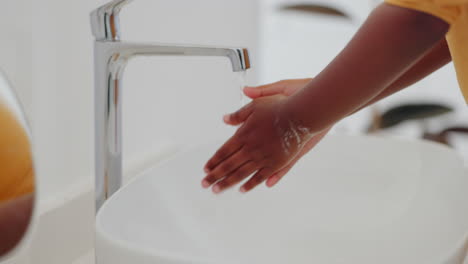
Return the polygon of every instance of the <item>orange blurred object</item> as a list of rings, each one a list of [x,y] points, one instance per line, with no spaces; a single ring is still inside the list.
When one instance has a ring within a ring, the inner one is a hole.
[[[33,162],[30,139],[25,129],[13,112],[4,104],[0,103],[0,203],[26,195],[30,194],[34,192],[34,175]]]

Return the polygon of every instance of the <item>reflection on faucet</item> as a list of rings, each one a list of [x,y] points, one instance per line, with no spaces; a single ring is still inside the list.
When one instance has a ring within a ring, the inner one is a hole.
[[[195,46],[163,45],[155,44],[128,43],[120,41],[119,12],[123,6],[133,0],[115,0],[102,6],[91,13],[91,21],[93,33],[95,40],[95,134],[96,198],[96,211],[101,207],[105,200],[121,187],[122,181],[122,141],[121,106],[122,102],[121,93],[121,83],[123,72],[127,64],[128,60],[136,56],[223,56],[229,58],[234,72],[244,71],[250,68],[248,49],[238,48],[222,48]]]

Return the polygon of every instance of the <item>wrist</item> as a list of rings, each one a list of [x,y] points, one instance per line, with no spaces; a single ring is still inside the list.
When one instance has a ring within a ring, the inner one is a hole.
[[[315,126],[316,123],[314,119],[315,119],[313,111],[304,100],[304,96],[300,95],[301,92],[299,92],[287,98],[282,106],[281,113],[295,126],[299,128],[304,131],[308,131],[311,133],[318,131]]]
[[[290,111],[294,109],[289,108],[288,100],[290,100],[286,97],[283,102],[277,109],[277,114],[275,122],[275,128],[282,139],[283,149],[289,154],[293,153],[303,148],[303,147],[316,133],[312,131],[307,127],[303,125],[297,117],[296,113]]]
[[[312,134],[317,134],[333,126],[338,120],[336,120],[332,117],[333,111],[329,111],[333,108],[329,105],[325,107],[323,103],[317,99],[321,97],[313,95],[313,88],[311,83],[301,91],[287,98],[284,103],[281,110],[295,125],[303,130],[307,130]]]

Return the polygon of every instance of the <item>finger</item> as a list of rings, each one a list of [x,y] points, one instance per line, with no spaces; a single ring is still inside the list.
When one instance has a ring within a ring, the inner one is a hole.
[[[258,169],[258,165],[253,162],[254,161],[249,161],[234,171],[228,176],[214,185],[213,190],[214,193],[219,193],[239,183],[256,171]]]
[[[247,153],[241,149],[235,153],[231,156],[223,161],[219,164],[203,179],[202,184],[203,187],[206,188],[210,187],[213,184],[222,179],[240,167],[244,164],[250,160]]]
[[[228,114],[224,116],[224,121],[226,124],[233,125],[238,125],[244,122],[252,113],[254,108],[253,103],[249,103],[243,107],[239,110],[231,114]]]
[[[244,90],[244,94],[252,99],[260,98],[261,97],[274,95],[282,93],[285,87],[283,81],[278,81],[280,82],[277,82],[265,85],[253,87],[245,87]]]
[[[204,168],[205,172],[208,173],[214,169],[219,164],[223,161],[228,158],[233,154],[237,152],[238,150],[242,148],[242,145],[238,140],[236,135],[235,135],[229,139],[223,146],[219,148],[216,152],[209,160],[206,164]]]
[[[267,187],[271,188],[275,186],[292,168],[295,165],[293,164],[292,164],[282,169],[278,172],[269,177],[266,181],[266,183]]]
[[[243,193],[249,192],[250,191],[257,186],[263,182],[270,176],[271,176],[273,172],[271,169],[267,168],[264,168],[260,170],[241,187],[240,190]]]

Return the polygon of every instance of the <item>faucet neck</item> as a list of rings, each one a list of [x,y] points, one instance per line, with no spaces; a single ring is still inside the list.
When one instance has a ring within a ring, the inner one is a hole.
[[[92,31],[97,41],[119,41],[121,37],[120,27],[120,23],[119,14],[123,6],[131,2],[133,0],[114,0],[98,8],[91,13],[91,21]]]

